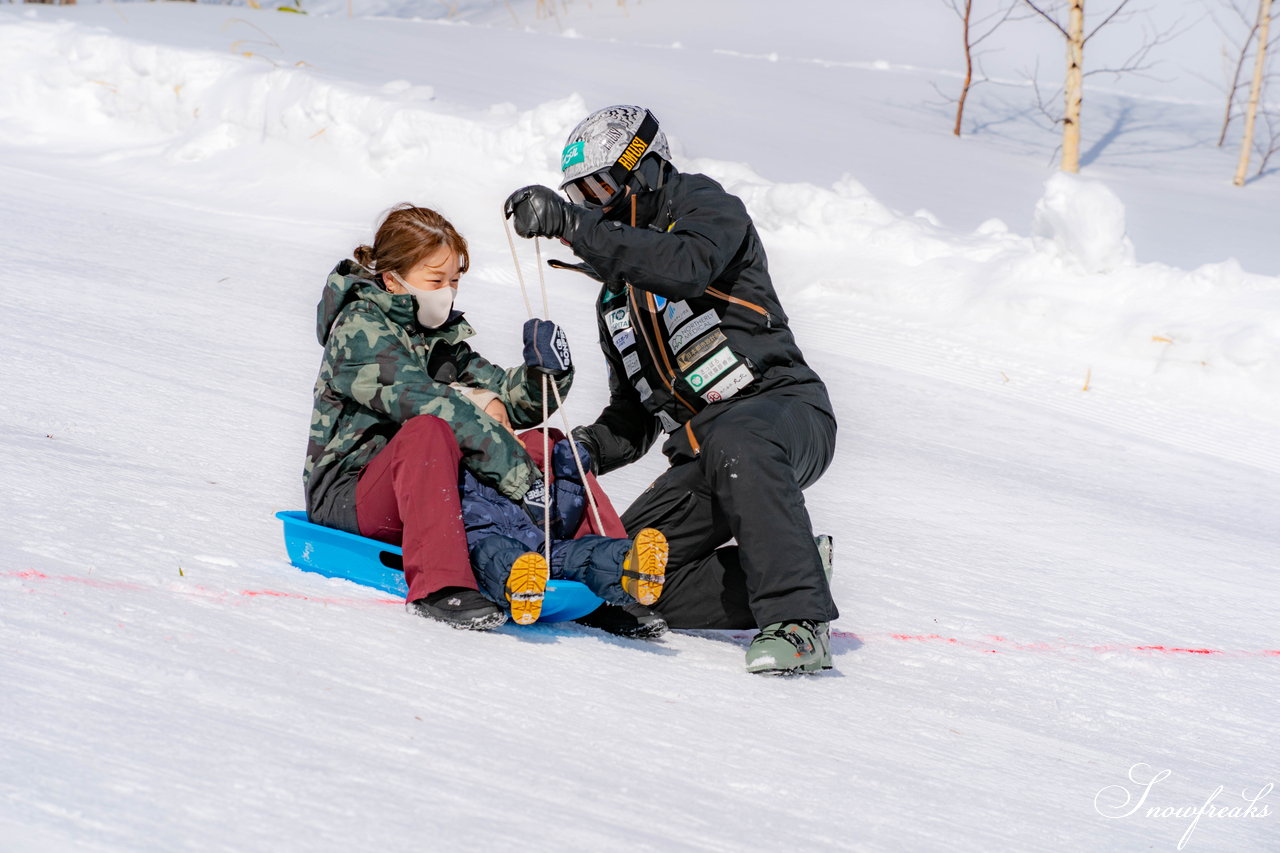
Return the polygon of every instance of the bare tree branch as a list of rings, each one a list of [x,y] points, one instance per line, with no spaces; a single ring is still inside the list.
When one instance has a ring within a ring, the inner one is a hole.
[[[1180,20],[1167,28],[1144,39],[1143,44],[1138,48],[1118,66],[1095,69],[1085,72],[1085,76],[1090,76],[1096,74],[1108,74],[1117,75],[1133,73],[1141,74],[1152,69],[1156,63],[1146,61],[1155,48],[1165,45],[1187,30],[1179,30]]]
[[[1259,143],[1255,145],[1260,157],[1260,164],[1254,177],[1261,176],[1266,172],[1269,161],[1280,149],[1280,121],[1274,113],[1267,111],[1264,115],[1268,138],[1266,144]]]
[[[1132,0],[1122,0],[1112,12],[1090,32],[1085,36],[1083,41],[1087,44],[1090,39],[1115,19],[1129,4]]]
[[[1248,25],[1256,24],[1256,16],[1248,11],[1246,7],[1241,7],[1235,0],[1231,0],[1230,7],[1237,15],[1243,24]]]
[[[965,71],[960,93],[955,100],[957,104],[953,129],[953,135],[960,138],[964,113],[968,97],[973,87],[988,80],[980,62],[975,60],[975,47],[992,35],[1005,21],[1009,20],[1017,6],[1017,0],[1012,0],[1008,6],[1000,7],[995,11],[975,21],[973,17],[973,0],[944,0],[962,22],[963,51],[965,66]],[[975,26],[980,28],[985,25],[986,31],[974,37]],[[975,66],[977,67],[980,77],[975,81]]]
[[[1070,36],[1066,28],[1048,13],[1040,8],[1033,0],[1023,0],[1023,2],[1035,12],[1056,27],[1065,38],[1069,38]]]
[[[1037,111],[1049,122],[1050,129],[1056,126],[1064,120],[1059,114],[1048,107],[1038,84],[1038,68],[1039,62],[1037,58],[1034,71],[1030,78],[1034,94]],[[1051,99],[1057,99],[1061,94],[1061,86],[1051,94]]]
[[[1240,49],[1238,60],[1235,67],[1227,97],[1225,114],[1217,147],[1223,147],[1231,120],[1236,96],[1241,85],[1240,77],[1250,51],[1250,47],[1256,35],[1259,23],[1255,20]],[[1231,3],[1232,8],[1235,9],[1235,4]]]
[[[973,26],[980,29],[989,21],[993,21],[982,34],[971,40],[971,46],[976,47],[992,35],[1001,25],[1010,20],[1021,20],[1022,16],[1014,16],[1015,10],[1019,8],[1017,3],[1013,2],[1002,9],[991,13],[975,22]]]

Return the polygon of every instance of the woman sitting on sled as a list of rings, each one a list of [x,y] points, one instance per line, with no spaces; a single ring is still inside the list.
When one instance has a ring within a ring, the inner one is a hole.
[[[541,432],[513,433],[542,421],[544,388],[552,381],[566,394],[574,372],[564,332],[547,320],[529,320],[524,327],[524,365],[507,371],[488,362],[465,342],[475,331],[453,306],[460,278],[470,263],[466,242],[450,223],[433,210],[403,204],[386,215],[371,246],[361,246],[330,273],[317,312],[317,337],[326,350],[314,391],[314,408],[304,475],[309,521],[403,546],[409,611],[461,628],[490,629],[512,618],[523,625],[537,620],[550,576],[582,582],[606,603],[581,621],[631,636],[656,636],[666,624],[645,609],[661,595],[668,545],[660,532],[649,528],[626,540],[619,519],[569,441],[557,435],[549,476],[543,469]],[[541,553],[547,523],[552,535],[550,567]],[[595,496],[598,514],[583,513],[586,488]]]

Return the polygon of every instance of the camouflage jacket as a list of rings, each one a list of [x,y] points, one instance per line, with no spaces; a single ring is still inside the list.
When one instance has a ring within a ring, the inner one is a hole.
[[[394,295],[385,290],[376,276],[354,261],[345,259],[330,273],[317,312],[317,338],[326,349],[314,390],[314,406],[304,473],[308,516],[315,522],[357,533],[354,492],[359,471],[385,446],[403,423],[418,415],[433,415],[451,424],[467,469],[515,501],[542,476],[520,443],[506,429],[467,400],[451,384],[488,389],[501,397],[514,428],[532,427],[542,421],[541,373],[523,366],[505,370],[485,360],[465,342],[475,331],[456,309],[441,329],[425,330],[415,322],[415,305],[411,295]],[[563,396],[568,390],[572,379],[572,370],[556,380]]]

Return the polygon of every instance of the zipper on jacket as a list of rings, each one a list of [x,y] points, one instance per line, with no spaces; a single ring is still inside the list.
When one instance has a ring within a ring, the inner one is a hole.
[[[710,295],[721,300],[742,306],[759,314],[764,317],[766,324],[766,328],[771,328],[771,316],[767,310],[756,304],[731,295],[711,287],[707,287],[705,292]]]

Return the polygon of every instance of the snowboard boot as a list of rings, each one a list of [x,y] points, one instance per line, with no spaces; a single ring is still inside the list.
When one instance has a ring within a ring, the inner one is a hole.
[[[664,535],[655,528],[645,528],[637,533],[623,561],[621,585],[624,591],[642,605],[648,606],[654,604],[660,596],[665,579],[665,570],[668,559],[668,544]]]
[[[447,587],[408,604],[407,608],[416,615],[442,622],[456,629],[479,630],[488,630],[498,627],[506,622],[507,614],[473,588]]]
[[[768,675],[790,675],[798,673],[813,673],[832,668],[829,627],[827,622],[802,621],[773,623],[764,627],[753,639],[746,653],[746,668],[749,673]]]
[[[834,548],[833,539],[830,535],[822,534],[813,537],[818,549],[824,573],[830,586],[833,576],[833,552]]]
[[[546,589],[549,578],[549,570],[545,559],[540,553],[528,552],[519,556],[513,561],[504,592],[510,605],[511,618],[516,624],[527,625],[537,621],[541,613]]]
[[[636,602],[622,606],[605,603],[590,613],[575,620],[580,624],[600,629],[617,636],[635,639],[655,639],[666,633],[668,626],[663,616]]]

